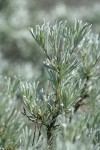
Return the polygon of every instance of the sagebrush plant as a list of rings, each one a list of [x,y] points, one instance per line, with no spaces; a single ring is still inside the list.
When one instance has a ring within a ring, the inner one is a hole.
[[[45,22],[42,26],[37,25],[35,31],[30,27],[30,31],[33,37],[43,51],[45,56],[45,60],[43,64],[47,73],[47,81],[41,89],[39,86],[39,81],[35,80],[31,82],[24,81],[18,78],[14,81],[18,81],[15,87],[17,87],[16,89],[11,85],[15,89],[11,91],[15,96],[19,94],[24,103],[22,114],[31,122],[31,129],[27,129],[30,127],[23,128],[22,133],[23,134],[19,133],[19,141],[18,149],[35,149],[42,150],[46,149],[53,150],[64,150],[62,149],[71,150],[76,149],[89,150],[87,149],[95,150],[100,149],[100,132],[99,123],[100,121],[99,114],[100,85],[100,40],[99,35],[93,34],[91,30],[91,25],[87,24],[83,24],[82,21],[76,21],[72,27],[67,26],[67,21],[62,22],[58,23],[56,21],[55,25],[51,25]],[[81,110],[84,105],[85,111]],[[2,139],[0,139],[2,145]],[[23,117],[20,115],[21,119]]]
[[[55,142],[58,137],[57,135],[61,134],[60,128],[64,125],[59,123],[59,117],[69,119],[68,124],[67,122],[63,123],[71,127],[71,123],[76,112],[81,105],[89,105],[90,112],[94,108],[97,101],[98,101],[99,89],[98,90],[98,94],[96,93],[94,101],[92,99],[93,87],[96,86],[94,82],[99,81],[99,63],[100,53],[99,49],[100,43],[98,35],[91,34],[91,26],[87,24],[83,25],[81,21],[75,21],[75,25],[71,27],[67,27],[67,21],[64,22],[56,23],[53,27],[49,23],[45,23],[41,27],[36,25],[36,33],[31,27],[30,30],[33,37],[40,47],[44,52],[46,59],[44,63],[44,67],[46,68],[48,76],[48,82],[46,88],[42,88],[41,90],[38,90],[38,83],[34,82],[35,83],[21,83],[21,90],[23,94],[23,98],[25,106],[23,114],[30,120],[35,123],[35,124],[38,129],[38,138],[42,136],[42,128],[44,127],[45,133],[47,134],[43,136],[46,137],[47,145],[47,149],[55,149]],[[85,120],[82,127],[83,128],[89,129],[85,135],[86,137],[88,133],[88,136],[91,140],[91,146],[96,138],[96,137],[89,133],[92,128],[92,133],[94,132],[96,123],[99,123],[98,119],[98,109],[95,115],[96,120],[90,123],[91,129],[87,124],[87,115],[81,121]],[[77,136],[82,136],[78,134],[78,129],[75,130],[71,138],[72,143],[77,141]],[[84,143],[86,142],[83,134],[83,137],[78,139],[80,139],[80,141],[84,139]],[[95,145],[99,143],[98,135]],[[84,131],[81,128],[80,132]],[[92,108],[91,104],[93,103],[93,108]],[[67,130],[65,136],[66,138],[67,134]],[[98,124],[96,126],[98,130]],[[68,127],[65,129],[68,130]],[[68,134],[71,136],[71,133]],[[80,128],[80,126],[76,128]],[[33,143],[34,146],[34,140]],[[67,143],[67,138],[66,141]]]

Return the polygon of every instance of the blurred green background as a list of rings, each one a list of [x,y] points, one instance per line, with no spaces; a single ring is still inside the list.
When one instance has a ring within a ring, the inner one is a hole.
[[[26,81],[33,81],[33,79],[37,77],[37,81],[39,79],[40,83],[40,87],[45,85],[46,78],[46,74],[45,70],[43,66],[43,62],[45,59],[43,52],[34,40],[31,34],[30,35],[29,27],[33,27],[35,31],[35,27],[38,23],[39,25],[43,24],[44,19],[51,23],[58,22],[62,20],[68,20],[69,26],[75,21],[75,19],[83,20],[84,23],[88,22],[88,23],[92,24],[92,28],[94,33],[100,33],[100,0],[0,0],[0,80],[0,108],[0,119],[1,123],[0,125],[0,129],[5,129],[4,123],[8,121],[9,115],[11,111],[11,114],[16,107],[22,111],[22,97],[18,88],[18,95],[15,94],[18,82],[14,77],[19,75]],[[16,120],[16,113],[10,117],[14,117],[15,121],[14,123],[10,120],[4,134],[4,139],[2,143],[2,137],[0,143],[8,146],[9,140],[6,143],[6,139],[18,141],[15,138],[19,136],[14,133],[16,127],[18,130],[21,123]],[[5,81],[2,77],[6,76],[14,79],[14,84],[10,78],[6,78],[7,85],[5,86]],[[25,125],[27,121],[28,127],[30,124],[29,119],[25,119]],[[6,89],[6,86],[8,90],[6,94],[2,91]],[[17,98],[18,102],[18,106],[15,102]],[[77,126],[73,127],[72,133],[76,127]],[[96,93],[91,96],[95,97]],[[9,95],[9,91],[10,91],[12,95]],[[19,115],[19,119],[23,117]],[[10,90],[10,86],[12,87]],[[17,126],[14,125],[17,124]],[[70,135],[70,130],[69,133]]]
[[[56,20],[58,21],[67,19],[69,23],[69,25],[73,23],[75,19],[82,19],[84,23],[85,22],[88,22],[92,24],[92,28],[94,32],[99,33],[100,33],[100,1],[98,0],[45,0],[0,0],[0,75],[10,76],[12,77],[16,75],[20,75],[30,81],[33,77],[38,76],[41,82],[41,83],[45,81],[45,71],[43,67],[42,63],[45,58],[42,52],[39,48],[37,44],[36,44],[29,31],[29,27],[35,27],[36,24],[42,24],[44,19],[47,21],[53,22]]]

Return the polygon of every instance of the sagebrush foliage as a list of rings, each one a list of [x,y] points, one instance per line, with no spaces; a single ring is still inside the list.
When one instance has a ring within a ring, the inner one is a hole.
[[[57,150],[69,149],[67,150],[79,149],[86,150],[90,149],[92,150],[96,150],[100,148],[100,131],[99,124],[100,120],[99,115],[100,115],[99,111],[100,87],[100,40],[99,36],[92,33],[91,30],[91,25],[87,24],[83,24],[82,21],[75,21],[75,23],[72,27],[67,26],[67,21],[58,23],[56,21],[55,25],[51,25],[45,22],[42,26],[36,26],[36,30],[34,32],[33,28],[29,28],[33,37],[40,47],[41,50],[43,50],[45,57],[43,64],[47,73],[48,80],[41,89],[39,86],[39,81],[35,80],[30,82],[25,81],[20,78],[14,78],[12,83],[9,78],[6,83],[8,88],[3,92],[6,93],[1,96],[2,104],[3,102],[5,106],[5,94],[8,100],[8,103],[11,101],[11,106],[6,103],[10,108],[7,118],[9,119],[9,126],[6,128],[12,131],[13,135],[7,131],[6,136],[4,131],[3,133],[3,125],[6,121],[5,116],[5,111],[7,108],[1,106],[0,116],[2,116],[3,120],[0,126],[0,131],[2,130],[0,140],[3,149],[4,148],[9,149],[9,145],[13,149],[25,149],[27,150],[32,149],[36,150],[37,149],[42,150],[46,149]],[[17,117],[18,114],[15,110],[15,106],[17,110],[15,102],[17,99],[21,99],[25,103],[21,104],[23,107],[22,113]],[[22,122],[23,115],[28,119],[31,123],[30,127],[28,123],[24,123],[24,118]],[[81,108],[85,107],[85,111]],[[17,124],[15,120],[18,119]],[[13,107],[12,103],[15,104]]]

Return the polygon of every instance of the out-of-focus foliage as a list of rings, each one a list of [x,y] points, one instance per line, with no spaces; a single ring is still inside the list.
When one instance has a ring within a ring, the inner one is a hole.
[[[48,145],[46,131],[47,131],[46,126],[38,126],[35,122],[41,121],[41,115],[46,114],[43,118],[47,125],[49,126],[52,121],[54,113],[57,114],[56,110],[54,111],[54,103],[51,99],[55,99],[55,93],[53,96],[53,90],[55,90],[55,84],[52,84],[53,89],[51,89],[47,82],[48,74],[45,70],[43,64],[43,60],[46,68],[51,76],[50,80],[54,82],[56,78],[55,74],[48,71],[57,69],[53,64],[57,60],[52,60],[52,64],[46,60],[47,55],[41,50],[41,44],[45,45],[44,41],[48,41],[46,38],[48,32],[46,26],[37,26],[36,41],[33,40],[28,28],[37,24],[42,24],[44,19],[49,21],[53,24],[62,20],[67,20],[67,28],[72,27],[75,19],[82,19],[83,23],[87,22],[92,25],[93,32],[100,33],[100,4],[99,0],[60,0],[44,0],[40,1],[24,0],[0,0],[0,150],[6,149],[7,150],[23,149],[28,150],[34,150],[38,149],[42,150],[46,149]],[[89,32],[84,42],[84,32],[81,38],[76,31],[74,34],[67,33],[68,38],[67,41],[69,43],[67,48],[71,46],[76,43],[76,51],[81,49],[81,53],[76,53],[76,56],[69,58],[70,63],[64,66],[62,64],[62,74],[65,75],[61,85],[62,89],[61,92],[62,94],[61,101],[63,101],[62,107],[65,112],[66,109],[66,114],[60,114],[57,118],[57,127],[53,132],[56,136],[53,137],[54,141],[52,144],[52,149],[57,150],[61,150],[65,149],[71,150],[75,150],[79,149],[84,150],[100,150],[100,129],[99,125],[100,119],[100,112],[99,114],[100,106],[100,66],[98,65],[100,61],[99,57],[100,53],[100,45],[99,36]],[[21,114],[23,105],[22,99],[24,98],[25,103],[29,110],[27,115],[30,115],[30,110],[34,109],[32,103],[36,101],[36,108],[33,112],[38,113],[35,117],[40,120],[34,120],[33,116],[29,116],[34,122],[30,121]],[[76,102],[80,92],[82,90],[84,83],[87,89],[82,91],[82,96],[86,98],[84,102],[85,106],[83,105],[82,109],[78,109],[74,115],[72,107]],[[49,41],[49,48],[55,41],[56,33],[54,38],[52,34],[53,40]],[[77,47],[78,42],[83,38],[82,43]],[[43,100],[50,100],[49,107],[47,101],[45,104]],[[52,57],[56,55],[51,53],[51,49],[49,49],[50,55]],[[81,78],[78,85],[76,81]],[[69,64],[74,60],[75,60],[72,65]],[[74,83],[71,77],[74,76]],[[84,106],[86,111],[83,112]],[[79,68],[80,60],[81,62],[80,68]],[[32,79],[36,79],[35,83]],[[73,82],[69,85],[69,81]],[[89,82],[86,86],[85,82]],[[83,95],[85,91],[87,95]],[[54,28],[56,32],[56,25]],[[40,31],[43,34],[39,34]],[[68,58],[68,52],[66,56]],[[69,80],[66,80],[67,76]],[[49,110],[46,110],[48,106]],[[70,109],[72,111],[68,113]]]
[[[18,105],[18,98],[16,94],[17,94],[17,89],[18,81],[15,77],[14,81],[10,81],[12,80],[9,78],[0,77],[0,149],[14,149],[18,147],[18,143],[20,142],[20,133],[23,127],[24,123],[20,118],[20,111],[19,113],[17,109]]]

